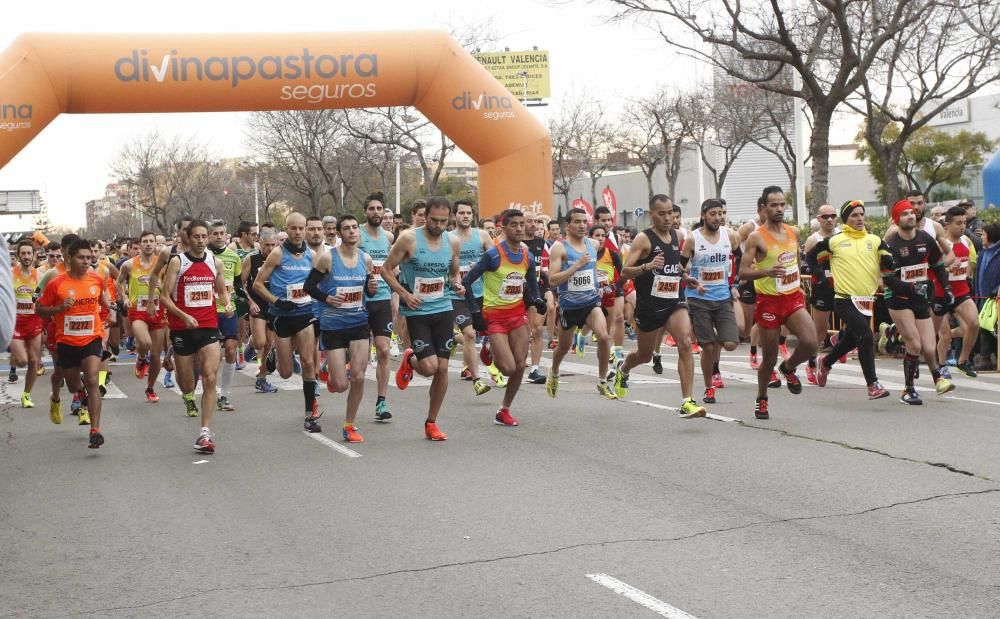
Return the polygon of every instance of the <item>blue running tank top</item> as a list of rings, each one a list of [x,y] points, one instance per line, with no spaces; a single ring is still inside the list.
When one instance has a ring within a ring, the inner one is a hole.
[[[469,228],[472,232],[470,239],[466,240],[459,239],[461,243],[461,248],[459,260],[460,270],[460,278],[464,278],[471,268],[474,265],[479,261],[484,251],[482,240],[478,228]],[[472,285],[473,296],[477,298],[482,298],[484,294],[484,285],[483,278],[479,278]],[[464,299],[464,297],[458,295],[452,291],[452,299]]]
[[[559,307],[567,310],[580,309],[594,305],[600,302],[600,294],[597,288],[596,266],[597,250],[589,239],[584,239],[587,253],[590,259],[586,266],[580,269],[558,287]],[[561,271],[565,271],[578,260],[582,253],[574,249],[568,241],[562,243],[566,254]]]
[[[279,246],[282,253],[279,265],[273,270],[268,285],[270,292],[279,299],[288,299],[297,305],[293,310],[281,310],[273,304],[269,306],[269,311],[276,316],[303,316],[313,313],[313,300],[304,289],[304,285],[309,273],[312,269],[313,253],[311,249],[306,247],[302,257],[298,258],[283,244]]]
[[[367,324],[368,314],[364,297],[367,275],[364,252],[359,251],[356,265],[350,268],[346,265],[337,249],[331,249],[330,253],[332,258],[330,270],[319,284],[319,290],[330,297],[343,293],[348,299],[339,307],[335,307],[323,302],[320,317],[320,329],[326,331],[337,331],[355,328]]]
[[[719,239],[713,243],[707,240],[702,234],[700,229],[695,229],[692,234],[694,246],[693,255],[690,264],[690,273],[691,277],[698,279],[707,292],[703,295],[699,294],[694,287],[688,286],[686,290],[686,297],[709,301],[726,301],[732,299],[729,284],[732,266],[732,247],[728,233],[724,228],[719,228]]]
[[[414,255],[400,265],[401,279],[408,290],[422,300],[422,306],[416,310],[409,309],[404,302],[399,305],[402,316],[411,316],[428,315],[452,311],[452,297],[447,285],[452,257],[449,232],[443,232],[440,237],[440,246],[436,251],[431,249],[428,242],[426,228],[417,228],[414,233],[415,241]]]
[[[390,246],[386,232],[379,227],[378,237],[373,237],[368,234],[366,224],[360,228],[360,249],[372,258],[372,271],[378,283],[376,294],[367,298],[371,301],[391,300],[391,289],[381,276],[381,268],[388,255]]]

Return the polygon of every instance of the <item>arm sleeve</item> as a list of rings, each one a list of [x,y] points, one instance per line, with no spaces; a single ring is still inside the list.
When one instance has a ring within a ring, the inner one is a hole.
[[[619,292],[623,292],[623,283],[621,275],[622,274],[623,266],[621,255],[617,252],[612,252],[611,254],[613,265],[618,276],[614,284],[616,294]]]
[[[499,268],[500,260],[499,251],[496,247],[492,247],[480,257],[479,261],[472,266],[469,271],[462,280],[462,285],[465,290],[465,298],[474,314],[482,310],[476,302],[472,289],[472,284],[481,277],[487,271],[493,271]]]
[[[535,300],[540,298],[537,278],[537,274],[534,261],[530,253],[526,251],[529,262],[528,260],[528,265],[525,283],[525,292],[530,303],[533,303]]]
[[[881,275],[885,286],[901,296],[906,296],[910,293],[908,287],[898,276],[899,265],[893,254],[884,241],[882,241],[879,250]]]
[[[325,304],[327,295],[320,291],[319,284],[322,281],[326,274],[312,267],[303,288],[312,298],[321,303]]]
[[[5,238],[0,235],[0,275],[0,349],[6,349],[9,344],[13,334],[16,317],[16,304],[11,267],[8,258],[8,248]]]
[[[820,261],[829,263],[830,255],[829,243],[828,239],[823,239],[814,246],[806,255],[806,261],[810,273],[816,277],[816,281],[822,285],[826,283],[825,269],[820,265]]]

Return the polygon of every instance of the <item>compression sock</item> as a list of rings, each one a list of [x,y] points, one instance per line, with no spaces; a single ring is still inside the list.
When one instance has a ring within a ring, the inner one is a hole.
[[[236,363],[223,362],[220,380],[221,395],[229,397],[230,392],[230,387],[235,371]]]
[[[317,382],[314,380],[303,380],[303,391],[305,402],[305,411],[307,415],[312,415],[314,411],[316,395]]]
[[[911,355],[910,353],[906,353],[903,361],[905,385],[909,388],[913,387],[914,379],[919,367],[919,357],[915,355]]]
[[[755,345],[751,345],[750,348],[750,354],[753,355],[757,354],[758,352],[758,347]]]

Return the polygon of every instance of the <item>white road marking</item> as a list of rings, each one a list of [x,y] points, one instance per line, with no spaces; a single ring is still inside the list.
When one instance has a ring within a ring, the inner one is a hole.
[[[347,456],[353,458],[357,458],[361,457],[361,454],[350,449],[329,438],[318,433],[311,433],[303,430],[304,434],[326,446]]]
[[[587,578],[636,603],[664,617],[672,619],[697,619],[688,613],[606,574],[586,574]]]
[[[665,410],[673,412],[678,412],[680,408],[638,400],[624,400],[624,402]],[[737,419],[711,413],[707,413],[706,418],[729,423],[740,421]]]
[[[943,396],[944,398],[951,399],[959,400],[976,403],[995,405],[1000,406],[1000,402],[990,401],[975,399],[965,398],[956,396],[952,396]]]
[[[210,461],[208,460],[201,460],[193,462],[193,464],[197,465],[207,463]]]
[[[105,384],[106,392],[102,399],[127,399],[128,396],[119,388],[113,383],[110,382]]]

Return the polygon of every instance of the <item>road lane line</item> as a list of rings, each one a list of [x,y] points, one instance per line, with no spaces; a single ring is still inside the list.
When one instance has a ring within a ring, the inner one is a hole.
[[[624,400],[624,402],[675,412],[679,411],[678,407],[674,407],[638,400]],[[710,413],[706,413],[706,418],[729,423],[740,421],[737,419]]]
[[[956,396],[943,396],[944,398],[951,399],[959,400],[976,403],[995,405],[1000,406],[1000,402],[980,400],[976,399],[965,398]]]
[[[671,619],[697,619],[688,613],[606,574],[586,574],[587,578],[636,603],[664,617]]]
[[[304,434],[326,446],[334,450],[339,452],[348,457],[355,458],[361,457],[361,454],[352,450],[321,434],[303,431]]]

